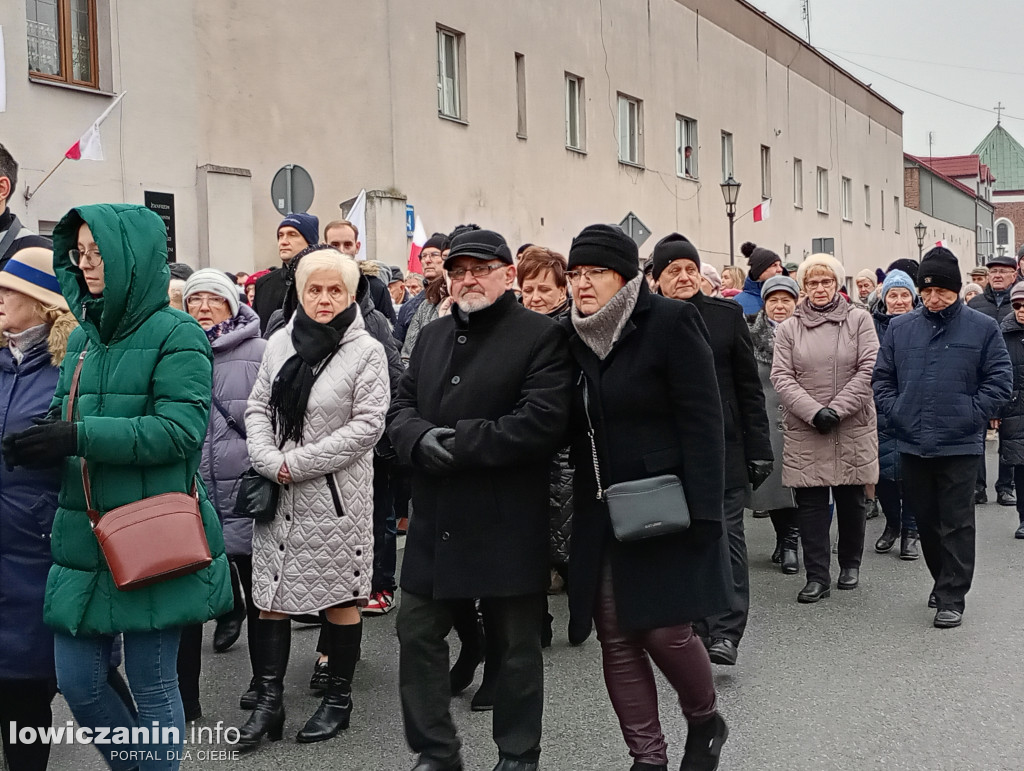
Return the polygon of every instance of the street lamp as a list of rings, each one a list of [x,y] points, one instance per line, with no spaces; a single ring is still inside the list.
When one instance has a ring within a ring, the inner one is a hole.
[[[920,221],[914,228],[917,238],[919,249],[919,259],[920,261],[923,251],[923,245],[927,230],[927,227]]]
[[[734,265],[734,224],[737,201],[741,184],[734,179],[731,172],[727,179],[721,184],[721,188],[726,205],[727,215],[729,222],[730,248],[730,266]]]

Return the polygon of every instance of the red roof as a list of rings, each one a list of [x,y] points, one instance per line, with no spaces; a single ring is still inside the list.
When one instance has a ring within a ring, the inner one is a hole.
[[[978,198],[976,191],[950,176],[946,173],[938,168],[936,162],[942,160],[951,160],[938,158],[926,159],[912,155],[908,153],[904,153],[905,158],[927,169],[945,181],[972,196]],[[979,156],[973,156],[976,160]]]
[[[979,155],[960,155],[962,156],[932,157],[927,159],[927,163],[932,169],[949,177],[957,178],[966,177],[979,178],[981,164]]]

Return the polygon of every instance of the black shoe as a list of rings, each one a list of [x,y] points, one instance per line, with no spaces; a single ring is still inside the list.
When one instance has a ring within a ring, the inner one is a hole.
[[[186,723],[201,719],[203,713],[199,700],[187,702],[183,701],[184,713]]]
[[[732,640],[724,638],[720,638],[714,640],[708,649],[709,657],[712,663],[723,665],[735,665],[738,657],[738,650],[736,645]]]
[[[1016,506],[1016,498],[1013,492],[1007,491],[1003,491],[997,493],[997,503],[1001,506]]]
[[[886,525],[881,535],[876,542],[874,548],[877,553],[886,553],[890,551],[899,537],[900,533],[899,529]]]
[[[837,589],[844,590],[851,590],[856,588],[859,583],[859,568],[841,568],[837,584]]]
[[[290,619],[278,620],[260,619],[256,625],[256,653],[257,667],[255,672],[258,690],[257,704],[252,713],[240,729],[236,748],[241,751],[254,749],[265,735],[273,742],[282,739],[285,716],[283,701],[283,682],[290,653],[291,623]]]
[[[775,564],[781,564],[782,560],[783,541],[782,538],[777,536],[775,548],[771,556],[771,562]]]
[[[927,607],[931,609],[937,609],[937,597],[933,591],[929,596],[927,604]]]
[[[1022,523],[1015,532],[1015,539],[1024,539],[1024,523]]]
[[[881,509],[877,499],[867,499],[866,504],[867,508],[866,513],[866,519],[869,520],[879,517],[881,513]]]
[[[238,639],[241,633],[243,623],[246,618],[244,606],[240,615],[234,610],[217,619],[213,640],[214,651],[218,653],[227,651]]]
[[[328,686],[330,676],[329,671],[329,661],[324,661],[316,660],[313,673],[310,679],[309,688],[315,695],[322,696],[325,692]]]
[[[793,575],[799,572],[799,558],[798,554],[799,536],[799,528],[796,526],[789,527],[783,539],[783,546],[781,556],[782,573],[789,575]]]
[[[901,540],[900,559],[907,561],[917,560],[920,556],[919,547],[919,538],[918,531],[913,529],[904,529],[901,534]]]
[[[830,589],[828,585],[815,581],[809,581],[799,593],[797,598],[799,603],[815,603],[830,596]]]
[[[668,765],[656,765],[635,761],[629,771],[668,771]]]
[[[485,674],[482,682],[479,688],[471,700],[471,711],[489,711],[493,710],[497,680],[497,676],[489,678],[486,672],[486,663],[485,666]]]
[[[949,609],[942,609],[937,611],[933,623],[936,628],[952,628],[959,627],[962,623],[962,612]]]
[[[717,712],[711,719],[703,723],[695,725],[689,724],[684,754],[680,767],[680,771],[716,771],[719,765],[719,761],[722,748],[729,735],[728,726],[722,717]]]
[[[239,705],[240,709],[251,711],[255,709],[258,695],[256,678],[252,677],[247,690],[240,698]]]
[[[461,760],[457,760],[453,763],[444,763],[428,758],[421,757],[411,771],[463,771],[463,765]]]
[[[494,767],[493,771],[537,771],[539,763],[535,761],[531,762],[520,760],[505,758],[500,758],[498,764]]]
[[[312,743],[330,739],[349,726],[352,709],[351,684],[359,656],[362,632],[362,622],[350,625],[337,625],[326,621],[324,628],[327,632],[328,663],[330,675],[328,685],[320,705],[296,736],[297,743]]]
[[[770,517],[770,511],[766,510],[753,510],[752,514],[753,518],[766,518]]]
[[[984,490],[976,490],[975,495],[975,504],[979,505],[988,503],[987,492]]]

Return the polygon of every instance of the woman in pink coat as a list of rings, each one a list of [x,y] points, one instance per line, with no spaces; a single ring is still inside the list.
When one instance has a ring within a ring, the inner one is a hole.
[[[830,492],[834,501],[839,530],[838,554],[840,570],[837,589],[856,589],[864,542],[866,507],[863,486],[878,481],[876,414],[870,382],[879,344],[870,313],[851,305],[839,292],[846,274],[838,260],[823,253],[807,258],[798,268],[797,281],[805,295],[792,316],[777,327],[771,379],[785,412],[784,431],[783,485],[794,488],[808,582],[798,595],[799,602],[813,603],[830,595]]]

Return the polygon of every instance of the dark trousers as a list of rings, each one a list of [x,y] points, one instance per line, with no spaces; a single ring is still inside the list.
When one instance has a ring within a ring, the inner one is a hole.
[[[998,476],[995,485],[995,489],[997,494],[1001,492],[1014,492],[1015,478],[1013,471],[1013,466],[1007,465],[1000,460],[998,462]],[[983,454],[979,459],[975,489],[978,491],[987,491],[987,472],[985,455]]]
[[[394,592],[396,587],[395,578],[397,558],[397,536],[396,519],[391,479],[391,462],[374,455],[373,509],[374,561],[371,592],[385,591]]]
[[[795,494],[799,512],[798,517],[808,583],[814,581],[827,585],[831,583],[830,568],[831,562],[829,492],[831,488],[835,504],[835,513],[838,523],[838,559],[840,568],[859,568],[863,552],[866,516],[866,506],[863,485],[845,485],[831,487],[797,488]]]
[[[939,609],[964,610],[966,595],[971,587],[975,563],[975,510],[973,485],[976,472],[977,456],[953,456],[926,458],[902,453],[903,482],[906,490],[914,494],[921,550],[934,581],[934,591]]]
[[[247,643],[252,673],[255,673],[256,665],[256,648],[257,628],[260,611],[252,600],[252,585],[253,563],[251,554],[230,555],[229,559],[237,569],[237,577],[244,595],[243,599],[245,603],[246,615]],[[232,571],[234,577],[236,571]]]
[[[203,624],[194,624],[181,628],[181,634],[178,651],[177,660],[178,688],[184,705],[193,705],[198,703],[200,698],[200,691],[199,684],[201,672],[201,659],[203,635]]]
[[[770,519],[776,534],[778,541],[784,539],[789,528],[798,526],[798,514],[799,510],[796,508],[775,509],[769,512]]]
[[[744,530],[744,507],[748,497],[747,487],[735,487],[724,490],[724,519],[727,533],[730,562],[732,573],[732,597],[729,610],[707,620],[708,634],[711,639],[727,638],[738,645],[745,631],[749,609],[749,572]]]
[[[12,744],[9,729],[12,722],[18,727],[46,728],[52,725],[52,715],[51,704],[57,688],[55,679],[28,679],[0,680],[0,731],[7,768],[11,771],[45,771],[50,753],[50,744],[38,740],[28,745],[19,741]]]
[[[400,644],[400,692],[406,737],[411,750],[446,765],[459,757],[460,744],[450,712],[449,649],[446,638],[453,626],[452,603],[404,591],[398,615],[397,628]],[[543,617],[545,594],[481,599],[483,613],[490,619],[489,634],[496,635],[501,657],[492,720],[493,737],[501,757],[535,763],[539,757],[543,708],[543,661],[541,647],[541,622]]]
[[[880,479],[876,485],[876,495],[885,515],[887,527],[897,530],[905,529],[912,530],[916,529],[916,519],[914,513],[914,503],[913,490],[910,495],[904,495],[902,483],[898,481]]]
[[[635,761],[655,766],[667,765],[667,748],[659,717],[657,687],[650,661],[660,669],[678,695],[681,710],[688,722],[701,723],[716,713],[716,695],[710,661],[707,651],[689,624],[625,633],[618,626],[611,572],[606,563],[595,615],[597,635],[601,645],[605,683],[626,744]]]
[[[1017,489],[1021,491],[1021,495],[1017,496],[1017,508],[1020,524],[1024,525],[1024,465],[1017,465],[1012,467],[1015,484]]]

